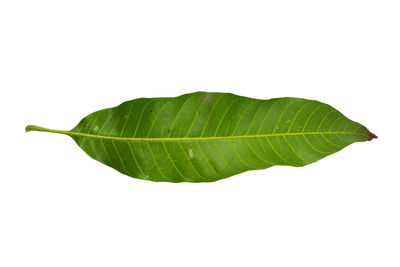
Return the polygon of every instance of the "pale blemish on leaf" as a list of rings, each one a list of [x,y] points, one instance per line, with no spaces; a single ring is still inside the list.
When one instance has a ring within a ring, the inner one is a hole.
[[[191,148],[188,150],[188,154],[191,159],[194,157],[194,154],[192,149]]]

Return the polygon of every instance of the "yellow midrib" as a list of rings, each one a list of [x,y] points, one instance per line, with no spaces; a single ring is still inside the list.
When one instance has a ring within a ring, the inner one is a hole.
[[[313,132],[299,132],[281,133],[259,134],[248,135],[228,136],[221,136],[199,137],[126,137],[108,136],[77,132],[71,131],[55,130],[33,125],[29,125],[25,128],[27,132],[32,131],[37,131],[64,134],[71,136],[75,136],[92,138],[113,140],[120,141],[189,141],[210,140],[229,139],[254,138],[273,137],[280,136],[313,135],[338,135],[342,134],[351,135],[357,135],[365,137],[368,139],[368,133],[351,132],[337,131],[325,132],[321,131]]]
[[[226,136],[197,137],[123,137],[107,136],[91,134],[83,133],[68,131],[64,131],[61,133],[67,134],[71,136],[76,136],[92,138],[104,139],[120,141],[195,141],[208,140],[231,139],[253,138],[274,137],[281,136],[316,135],[338,135],[342,134],[353,135],[358,135],[368,137],[364,134],[355,132],[307,132],[285,133],[258,134],[252,135]]]

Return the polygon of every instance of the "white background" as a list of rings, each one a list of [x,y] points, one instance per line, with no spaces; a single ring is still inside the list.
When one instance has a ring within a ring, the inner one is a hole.
[[[0,86],[1,90],[0,246],[0,266],[16,266],[316,266],[400,266],[399,98],[397,94],[400,88],[400,1],[188,1],[10,1],[0,3]],[[25,124],[33,124],[58,129],[70,129],[89,113],[139,97],[175,96],[197,90],[228,92],[264,99],[287,96],[315,99],[331,104],[351,119],[362,123],[379,136],[378,140],[353,144],[340,152],[306,167],[274,167],[266,170],[249,172],[213,183],[199,184],[156,183],[130,178],[90,158],[67,136],[42,133],[24,133]]]

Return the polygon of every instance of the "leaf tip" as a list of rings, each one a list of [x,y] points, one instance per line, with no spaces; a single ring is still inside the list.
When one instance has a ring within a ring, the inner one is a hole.
[[[373,133],[368,130],[367,129],[367,133],[368,141],[371,141],[372,139],[376,139],[379,137],[377,136]]]

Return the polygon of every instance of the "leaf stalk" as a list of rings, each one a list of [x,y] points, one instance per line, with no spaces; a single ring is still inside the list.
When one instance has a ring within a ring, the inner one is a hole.
[[[28,132],[34,131],[45,132],[56,133],[63,134],[67,134],[71,133],[68,131],[58,130],[50,129],[34,125],[28,125],[27,127],[26,125],[25,131]]]

